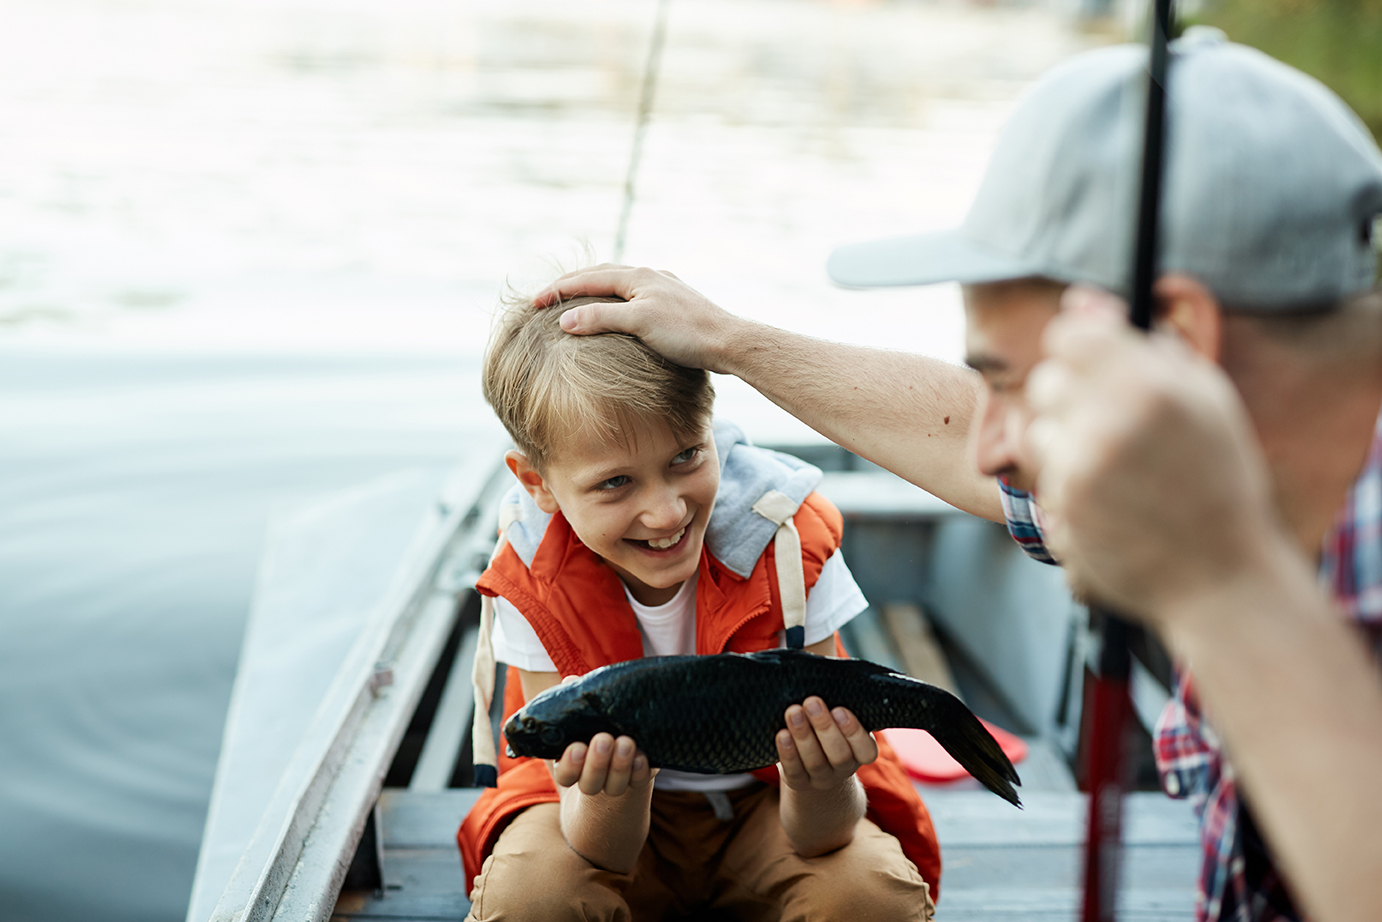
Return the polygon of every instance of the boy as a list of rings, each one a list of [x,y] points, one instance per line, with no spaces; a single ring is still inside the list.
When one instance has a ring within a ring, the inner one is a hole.
[[[535,309],[529,299],[508,298],[485,359],[483,392],[516,442],[505,460],[519,482],[503,500],[501,545],[477,586],[493,607],[493,656],[509,664],[504,715],[563,678],[638,656],[748,652],[789,644],[823,655],[842,654],[833,632],[867,606],[838,552],[842,522],[837,510],[813,491],[821,472],[795,458],[751,447],[734,426],[711,427],[713,389],[706,372],[673,365],[627,335],[567,337],[558,326],[561,310]],[[780,765],[751,774],[716,776],[652,770],[632,739],[604,734],[569,747],[557,762],[502,758],[497,787],[485,791],[457,833],[468,880],[474,880],[472,919],[663,919],[711,915],[745,919],[930,919],[939,875],[939,851],[925,808],[886,743],[874,740],[850,713],[813,697],[788,709],[776,741]],[[483,688],[476,722],[488,734]]]

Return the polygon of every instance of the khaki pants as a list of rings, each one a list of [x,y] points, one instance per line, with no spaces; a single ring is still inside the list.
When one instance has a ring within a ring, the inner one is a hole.
[[[599,870],[568,848],[560,830],[558,804],[541,804],[522,811],[502,833],[476,881],[470,918],[476,922],[571,920],[614,922],[695,919],[797,922],[835,920],[900,922],[931,919],[935,910],[926,885],[903,854],[897,840],[866,819],[860,822],[850,846],[810,860],[796,855],[780,825],[777,788],[757,785],[729,793],[734,819],[721,822],[705,795],[692,792],[654,792],[649,836],[635,870],[627,876]]]

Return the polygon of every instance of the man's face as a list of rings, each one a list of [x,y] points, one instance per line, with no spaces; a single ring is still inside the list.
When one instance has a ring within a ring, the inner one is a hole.
[[[719,484],[719,463],[709,426],[692,438],[678,438],[667,426],[637,426],[626,443],[572,438],[556,451],[533,495],[540,508],[550,513],[559,508],[581,541],[619,573],[636,599],[650,605],[669,602],[684,581],[696,575],[704,536]]]
[[[970,432],[976,465],[983,474],[1005,478],[1012,487],[1029,491],[1034,489],[1037,473],[1026,450],[1025,434],[1032,417],[1026,401],[1025,386],[1028,373],[1041,357],[1041,335],[1047,323],[1057,314],[1063,285],[1043,280],[1022,280],[964,286],[964,298],[966,313],[966,363],[981,374],[985,385],[976,424]]]

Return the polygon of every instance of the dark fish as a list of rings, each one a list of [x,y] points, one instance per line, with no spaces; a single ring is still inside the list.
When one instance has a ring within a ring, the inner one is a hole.
[[[895,726],[928,730],[949,754],[990,790],[1017,806],[1021,804],[1011,784],[1021,784],[1015,769],[992,736],[960,700],[943,689],[862,660],[836,660],[790,649],[756,653],[642,658],[599,668],[575,681],[558,685],[536,696],[505,723],[510,755],[556,759],[571,742],[587,742],[599,732],[631,736],[654,766],[707,774],[745,772],[777,763],[774,735],[783,727],[786,708],[818,694],[830,707],[847,707],[870,732]]]

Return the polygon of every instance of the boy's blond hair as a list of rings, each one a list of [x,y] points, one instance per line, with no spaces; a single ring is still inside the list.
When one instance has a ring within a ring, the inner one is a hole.
[[[566,439],[582,436],[614,441],[627,441],[638,425],[666,425],[679,438],[698,438],[711,419],[714,391],[707,372],[672,364],[636,338],[625,334],[570,335],[561,330],[558,319],[566,308],[609,299],[581,298],[546,308],[534,308],[532,299],[510,291],[502,297],[483,365],[483,393],[520,450],[542,472]]]

